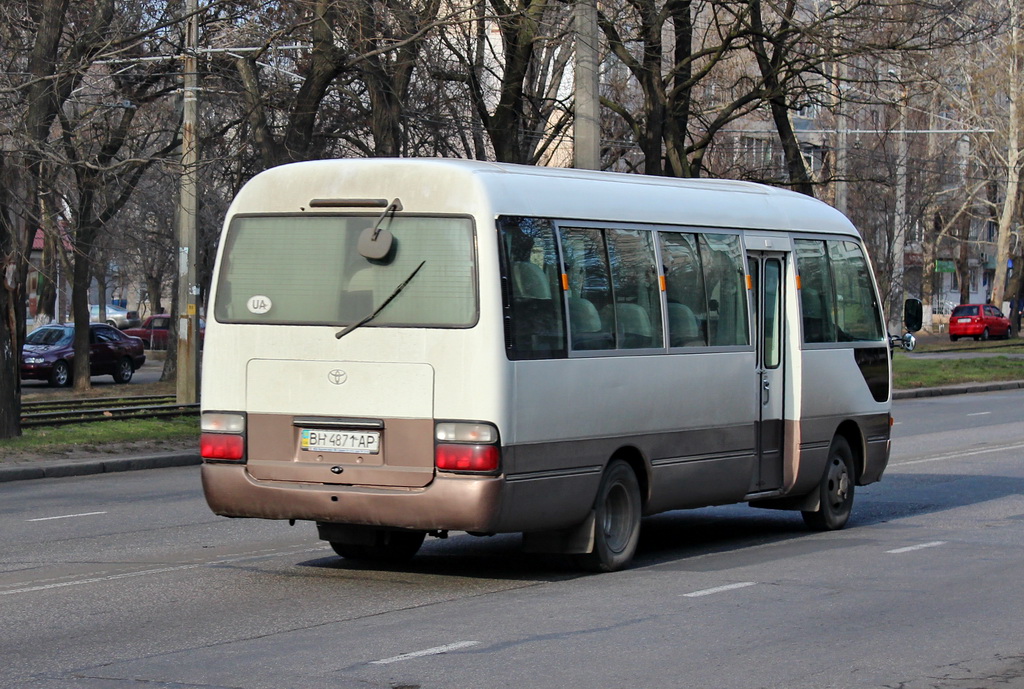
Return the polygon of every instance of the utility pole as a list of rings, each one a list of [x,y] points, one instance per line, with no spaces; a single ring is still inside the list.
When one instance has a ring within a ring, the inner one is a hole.
[[[837,58],[832,61],[833,104],[836,130],[834,140],[834,206],[845,215],[847,211],[848,188],[847,184],[848,170],[847,148],[848,144],[848,123],[846,118],[843,88],[845,77],[845,64]],[[842,38],[839,26],[835,25],[833,32],[832,40],[834,53],[839,56]],[[833,12],[837,11],[837,0],[831,0],[831,8]]]
[[[599,74],[598,69],[598,26],[596,0],[576,0],[575,5],[575,26],[576,30],[575,45],[575,107],[574,130],[574,168],[600,170]]]
[[[196,139],[198,74],[198,0],[187,0],[186,45],[183,60],[183,105],[182,150],[178,221],[178,321],[176,399],[178,403],[196,403],[198,399],[198,295],[196,250],[197,236],[197,143]]]
[[[907,206],[907,191],[909,147],[906,131],[906,94],[899,105],[899,121],[897,137],[896,190],[894,217],[892,287],[891,304],[892,319],[891,323],[893,332],[897,332],[901,329],[904,295],[904,278],[907,223],[908,219]]]

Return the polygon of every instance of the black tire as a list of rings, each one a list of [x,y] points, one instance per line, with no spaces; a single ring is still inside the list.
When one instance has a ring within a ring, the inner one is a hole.
[[[595,521],[594,548],[592,552],[573,556],[577,565],[583,569],[594,572],[611,572],[625,568],[632,561],[639,539],[642,506],[638,480],[632,468],[623,460],[613,460],[605,470],[594,505]]]
[[[66,361],[56,361],[52,369],[48,381],[50,386],[61,387],[71,384],[70,367]]]
[[[112,375],[115,382],[119,384],[125,384],[131,381],[135,370],[132,360],[128,357],[124,357],[118,361],[115,369]]]
[[[950,335],[950,341],[953,342],[957,342],[959,338],[958,336]]]
[[[803,511],[802,515],[806,525],[814,530],[821,531],[839,530],[845,526],[851,514],[854,500],[855,484],[855,476],[853,468],[853,454],[846,439],[837,435],[833,440],[829,450],[829,458],[819,486],[820,508],[816,511]]]
[[[981,340],[984,341],[988,341],[990,338],[990,333],[988,328],[985,328],[982,333],[981,336]]]
[[[338,555],[347,559],[389,563],[401,563],[409,560],[416,555],[425,538],[425,532],[381,529],[375,531],[373,535],[373,543],[362,543],[356,544],[340,542],[330,542],[331,546]]]

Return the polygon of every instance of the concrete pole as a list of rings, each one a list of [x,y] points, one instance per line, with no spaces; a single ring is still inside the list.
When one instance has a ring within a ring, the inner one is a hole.
[[[575,4],[575,24],[576,28],[575,51],[575,107],[574,130],[574,168],[599,170],[601,166],[600,149],[599,79],[598,64],[598,28],[596,0],[577,0]]]
[[[904,295],[904,269],[907,222],[907,189],[909,148],[907,134],[907,93],[905,88],[898,109],[897,153],[895,185],[896,189],[892,251],[893,262],[891,283],[892,287],[890,298],[890,328],[892,332],[900,332],[902,325],[902,318]]]
[[[834,149],[834,203],[836,208],[845,215],[847,211],[848,201],[848,159],[847,155],[848,137],[848,123],[845,111],[845,101],[843,93],[843,85],[845,77],[845,64],[837,58],[832,62],[833,102],[836,129]],[[839,25],[834,28],[833,38],[833,48],[837,56],[840,52],[841,36]],[[831,7],[834,13],[837,9],[837,0],[832,0]]]
[[[178,323],[176,397],[178,403],[198,403],[198,328],[196,238],[198,204],[197,199],[197,144],[196,140],[198,73],[198,0],[187,0],[186,41],[183,69],[183,105],[182,150],[178,222]]]

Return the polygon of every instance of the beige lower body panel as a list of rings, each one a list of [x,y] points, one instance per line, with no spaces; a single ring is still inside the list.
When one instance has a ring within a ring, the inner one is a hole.
[[[458,530],[478,532],[496,531],[506,481],[496,477],[436,477],[427,487],[407,489],[360,487],[256,480],[249,475],[245,465],[206,463],[201,468],[202,483],[207,501],[214,513],[224,516],[272,519],[289,519],[427,530]]]

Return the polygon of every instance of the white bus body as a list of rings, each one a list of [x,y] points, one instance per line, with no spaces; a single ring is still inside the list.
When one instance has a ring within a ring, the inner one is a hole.
[[[879,480],[889,457],[891,368],[888,345],[870,266],[856,230],[840,212],[803,195],[742,182],[674,179],[440,159],[368,159],[307,162],[270,169],[247,183],[229,208],[217,259],[203,355],[203,486],[212,511],[225,516],[315,521],[323,538],[345,557],[410,557],[428,534],[522,532],[529,549],[573,553],[584,567],[606,571],[626,566],[634,553],[641,515],[682,508],[739,502],[801,511],[814,529],[842,528],[852,507],[853,487]],[[359,236],[367,247],[391,248],[380,259],[359,254]]]

